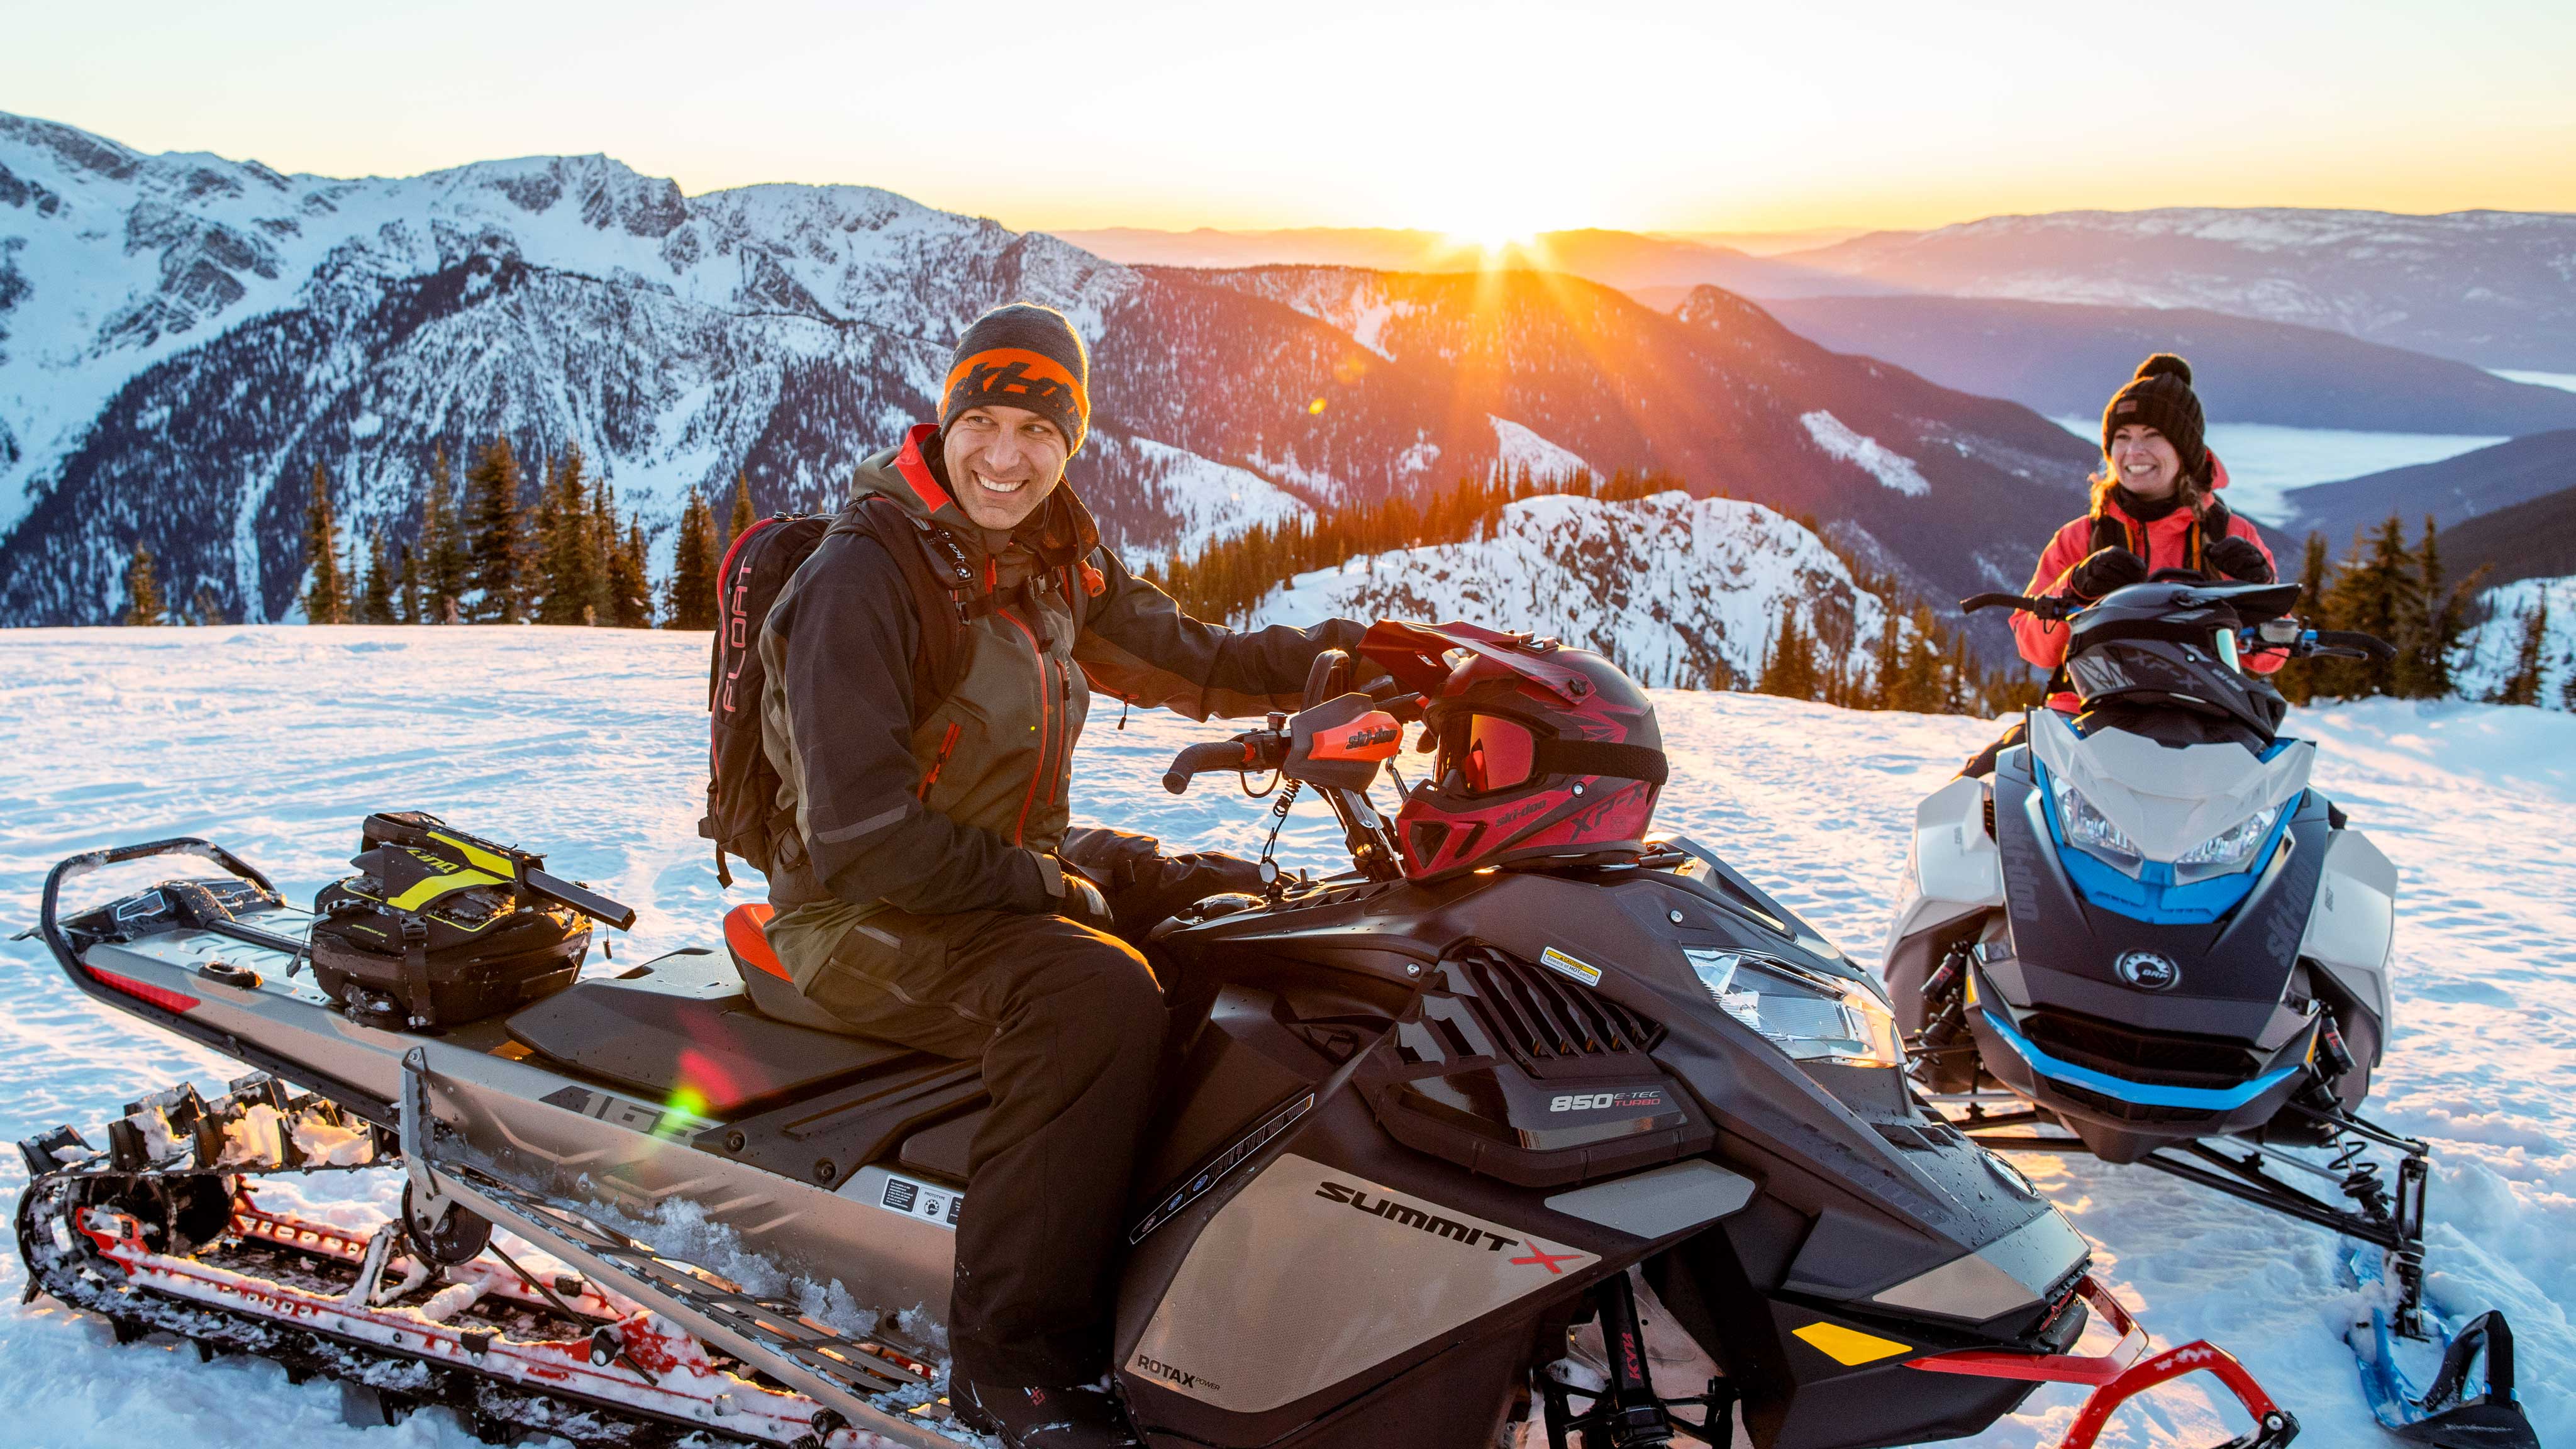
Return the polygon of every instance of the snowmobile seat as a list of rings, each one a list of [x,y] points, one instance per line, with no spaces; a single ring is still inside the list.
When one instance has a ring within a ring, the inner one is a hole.
[[[887,1069],[916,1054],[899,1045],[845,1033],[818,1030],[778,1020],[755,1009],[732,970],[715,963],[693,973],[682,958],[657,963],[645,973],[587,979],[513,1014],[506,1025],[512,1039],[586,1076],[664,1102],[692,1099],[692,1111],[727,1119],[809,1096]]]
[[[746,995],[758,1012],[777,1020],[808,1028],[847,1034],[848,1026],[804,997],[765,939],[765,926],[773,911],[766,902],[741,904],[728,913],[723,924],[726,945]]]

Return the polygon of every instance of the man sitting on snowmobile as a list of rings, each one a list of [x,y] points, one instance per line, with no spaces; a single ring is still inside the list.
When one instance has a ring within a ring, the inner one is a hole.
[[[2100,423],[2104,464],[2093,477],[2090,509],[2058,530],[2039,559],[2025,594],[2091,601],[2167,569],[2191,570],[2212,578],[2267,584],[2276,578],[2274,559],[2255,526],[2214,496],[2228,485],[2224,465],[2204,444],[2204,410],[2191,385],[2190,365],[2177,355],[2151,355],[2107,404]],[[2032,664],[2052,670],[2047,704],[2072,715],[2079,705],[2063,675],[2069,628],[2063,622],[2018,612],[2011,621],[2021,655]],[[2025,729],[2018,721],[1962,768],[1966,776],[1991,774],[1999,751],[2021,741]],[[2278,670],[2285,658],[2275,652],[2248,652],[2243,665],[2259,674]]]
[[[860,465],[853,504],[774,601],[761,635],[763,743],[782,780],[767,939],[805,997],[855,1032],[980,1064],[994,1105],[973,1140],[950,1315],[951,1402],[965,1420],[1013,1445],[1068,1449],[1138,1443],[1107,1390],[1116,1245],[1166,1028],[1163,997],[1143,955],[1113,934],[1106,883],[1131,934],[1198,896],[1249,883],[1249,865],[1223,857],[1163,858],[1144,837],[1068,829],[1069,766],[1093,688],[1200,718],[1294,708],[1316,654],[1358,642],[1358,623],[1234,632],[1195,621],[1111,553],[1062,475],[1088,429],[1087,355],[1069,321],[1049,308],[1017,303],[986,313],[961,338],[943,386],[937,422]],[[926,561],[964,619],[955,689],[924,717],[915,715],[915,660],[928,629],[960,626],[924,614],[904,571]],[[914,538],[846,526],[871,494],[900,505]],[[900,561],[888,548],[920,547],[923,560]]]

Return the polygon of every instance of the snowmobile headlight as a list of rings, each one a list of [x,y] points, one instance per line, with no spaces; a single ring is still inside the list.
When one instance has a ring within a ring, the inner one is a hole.
[[[2144,855],[2138,846],[2071,783],[2052,773],[2049,782],[2058,812],[2060,828],[2066,842],[2133,874]]]
[[[2203,870],[2199,874],[2222,874],[2247,866],[2257,850],[2266,840],[2288,802],[2282,802],[2259,812],[2183,853],[2173,862],[2177,868],[2195,867],[2218,868]]]
[[[1720,1007],[1795,1060],[1829,1060],[1859,1066],[1902,1066],[1905,1058],[1890,1007],[1864,983],[1813,972],[1767,957],[1713,949],[1685,949],[1691,967]]]

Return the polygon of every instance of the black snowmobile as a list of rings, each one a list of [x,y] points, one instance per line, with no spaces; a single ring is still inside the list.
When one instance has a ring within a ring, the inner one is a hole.
[[[2397,869],[2310,780],[2315,745],[2279,734],[2288,702],[2240,661],[2242,651],[2273,647],[2294,656],[2386,657],[2390,646],[2366,634],[2308,630],[2292,617],[2298,585],[2212,582],[2170,570],[2087,606],[2061,599],[1981,594],[1962,608],[2002,605],[2068,623],[2065,675],[2083,712],[2029,709],[2021,741],[1999,752],[1991,779],[1960,776],[1919,806],[1904,898],[1889,933],[1884,969],[1920,1090],[1986,1146],[2085,1151],[2112,1162],[2135,1163],[2344,1234],[2371,1250],[2348,1260],[2357,1280],[2394,1279],[2388,1303],[2352,1332],[2373,1409],[2390,1428],[2441,1446],[2535,1444],[2514,1394],[2510,1330],[2499,1313],[2453,1322],[2424,1302],[2423,1233],[2429,1149],[2358,1114],[2393,1023],[2389,975]],[[2408,1342],[2439,1350],[2422,1389],[2400,1367]]]
[[[2159,1353],[2090,1273],[2086,1242],[2016,1171],[1923,1107],[1908,1088],[1892,1014],[1870,976],[1714,853],[1690,840],[1638,837],[1606,849],[1596,839],[1654,742],[1645,698],[1598,656],[1467,626],[1378,625],[1362,650],[1392,681],[1354,693],[1346,658],[1325,657],[1299,714],[1183,752],[1166,784],[1213,772],[1282,775],[1274,822],[1301,788],[1323,797],[1345,830],[1354,868],[1321,880],[1265,868],[1266,891],[1203,900],[1155,929],[1149,951],[1176,984],[1173,1084],[1144,1156],[1118,1310],[1119,1392],[1151,1445],[1486,1449],[1537,1426],[1556,1448],[1738,1442],[1792,1449],[1910,1444],[1980,1431],[2046,1381],[2092,1389],[2066,1449],[2085,1449],[2121,1402],[2185,1373],[2213,1374],[2251,1420],[2234,1449],[2287,1445],[2298,1427],[2226,1353],[2200,1342]],[[981,1092],[976,1067],[784,1020],[798,1010],[746,907],[726,922],[727,955],[695,950],[581,976],[575,940],[626,912],[518,853],[420,816],[378,816],[321,918],[290,908],[257,869],[195,838],[95,851],[58,864],[45,886],[41,933],[78,990],[253,1069],[218,1096],[181,1086],[137,1102],[95,1142],[65,1127],[32,1139],[16,1230],[32,1288],[112,1319],[121,1338],[159,1331],[340,1379],[353,1413],[450,1405],[493,1441],[541,1430],[586,1446],[665,1443],[675,1431],[775,1445],[973,1443],[940,1399],[939,1331]],[[1438,759],[1414,800],[1552,789],[1545,830],[1466,817],[1387,821],[1368,799],[1410,719],[1428,714]],[[373,1167],[407,1175],[399,1220],[356,1234],[262,1207],[267,1178]],[[70,911],[64,888],[102,866],[185,854],[223,870]],[[760,1273],[846,1289],[757,1292],[678,1252],[660,1210],[719,1228]],[[2119,1341],[2101,1356],[2072,1351],[2093,1312]],[[1518,844],[1487,858],[1457,842],[1489,824]]]

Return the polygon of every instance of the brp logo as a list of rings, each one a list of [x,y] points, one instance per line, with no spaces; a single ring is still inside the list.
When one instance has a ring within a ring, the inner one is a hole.
[[[2140,989],[2152,991],[2166,991],[2178,983],[2180,975],[2179,966],[2167,956],[2150,951],[2131,951],[2120,956],[2115,963],[2115,971],[2121,980]]]

